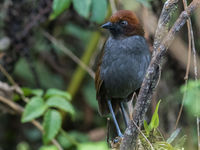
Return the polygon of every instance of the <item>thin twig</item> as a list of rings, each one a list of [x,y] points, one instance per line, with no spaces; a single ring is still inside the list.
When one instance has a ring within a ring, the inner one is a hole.
[[[191,21],[189,17],[187,21],[188,35],[188,58],[186,72],[184,79],[187,80],[188,80],[189,71],[190,69],[191,55],[191,28],[192,28],[190,23]],[[187,0],[183,0],[184,8],[185,11],[187,7]]]
[[[187,85],[188,81],[188,77],[190,68],[191,56],[191,30],[190,17],[187,21],[188,35],[188,44],[189,42],[188,47],[188,53],[187,64],[186,71],[184,79],[185,79],[185,84],[186,88],[184,92],[182,101],[180,109],[178,115],[175,126],[174,130],[176,130],[177,127],[182,113],[184,102],[185,97],[186,95],[187,89],[188,83]],[[187,6],[187,0],[183,0],[184,10],[186,10]]]
[[[16,112],[19,114],[20,114],[24,111],[23,107],[22,107],[11,100],[8,99],[2,96],[0,96],[0,101],[7,105],[11,108]]]
[[[22,114],[24,110],[24,108],[19,105],[11,100],[8,99],[2,96],[0,96],[0,102],[1,102],[7,105],[11,108],[18,114]],[[37,121],[36,120],[32,120],[31,123],[39,129],[42,133],[44,132],[43,129],[42,125]],[[51,141],[58,149],[59,150],[63,150],[59,143],[54,139],[51,140]]]
[[[181,105],[178,115],[175,125],[174,130],[176,130],[181,116],[183,108],[184,102],[186,96],[188,83],[188,80],[185,80],[185,87],[186,87],[184,92]]]
[[[16,85],[15,81],[13,79],[5,69],[0,63],[0,71],[5,75],[8,80],[12,85]]]
[[[55,45],[63,52],[70,57],[73,61],[79,65],[86,71],[87,71],[90,76],[94,79],[95,75],[94,71],[81,61],[76,55],[72,53],[72,51],[67,48],[62,44],[55,38],[48,33],[44,31],[43,32],[43,33],[48,40],[49,40]]]
[[[0,70],[5,76],[11,84],[15,87],[15,91],[20,95],[23,101],[27,103],[28,101],[28,100],[24,95],[22,90],[10,75],[0,63]]]

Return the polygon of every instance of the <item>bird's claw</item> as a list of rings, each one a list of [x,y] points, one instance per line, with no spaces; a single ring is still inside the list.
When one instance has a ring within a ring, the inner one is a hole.
[[[121,136],[116,137],[113,141],[114,144],[121,143],[122,140],[124,136],[123,135],[119,135]]]
[[[121,142],[123,138],[123,135],[121,135],[117,137],[111,142],[111,148],[113,149],[116,148],[114,149],[119,149]]]

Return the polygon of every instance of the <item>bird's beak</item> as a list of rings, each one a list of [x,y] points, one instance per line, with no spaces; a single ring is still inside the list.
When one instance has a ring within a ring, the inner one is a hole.
[[[104,24],[100,27],[107,29],[111,29],[113,27],[113,23],[109,22],[108,22]]]

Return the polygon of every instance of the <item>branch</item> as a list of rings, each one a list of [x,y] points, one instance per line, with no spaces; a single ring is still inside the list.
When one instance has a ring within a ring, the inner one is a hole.
[[[24,95],[23,91],[22,90],[10,75],[2,65],[0,63],[0,70],[3,74],[13,86],[14,87],[15,87],[16,94],[17,92],[21,97],[23,101],[27,103],[28,101],[28,100]]]
[[[133,122],[134,121],[140,128],[142,124],[144,119],[145,114],[151,102],[153,91],[155,88],[158,81],[159,75],[159,64],[160,66],[163,58],[163,57],[174,38],[175,34],[181,29],[186,22],[186,21],[193,11],[200,5],[200,1],[198,0],[193,0],[190,5],[189,5],[185,11],[183,11],[171,29],[160,45],[157,49],[154,49],[154,53],[153,57],[149,66],[145,77],[142,84],[136,104],[134,108],[134,116],[133,121],[130,122],[128,127],[125,132],[124,137],[124,138],[120,147],[121,150],[133,150],[137,139],[138,131],[136,127]],[[168,2],[171,0],[167,1]]]
[[[170,17],[175,8],[176,4],[177,4],[178,0],[170,0],[166,1],[164,5],[159,19],[158,24],[155,35],[154,42],[154,49],[157,49],[161,43],[166,34],[167,34],[168,30],[168,23],[170,19]]]

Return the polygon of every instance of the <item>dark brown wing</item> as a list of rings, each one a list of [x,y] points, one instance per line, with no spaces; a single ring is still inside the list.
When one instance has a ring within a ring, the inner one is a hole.
[[[102,59],[104,53],[104,49],[105,43],[103,47],[103,48],[100,54],[98,61],[97,69],[95,75],[95,83],[96,93],[96,97],[98,101],[99,111],[100,115],[103,116],[107,115],[109,112],[106,99],[106,94],[105,89],[103,83],[103,81],[100,76],[100,71],[101,67]]]

